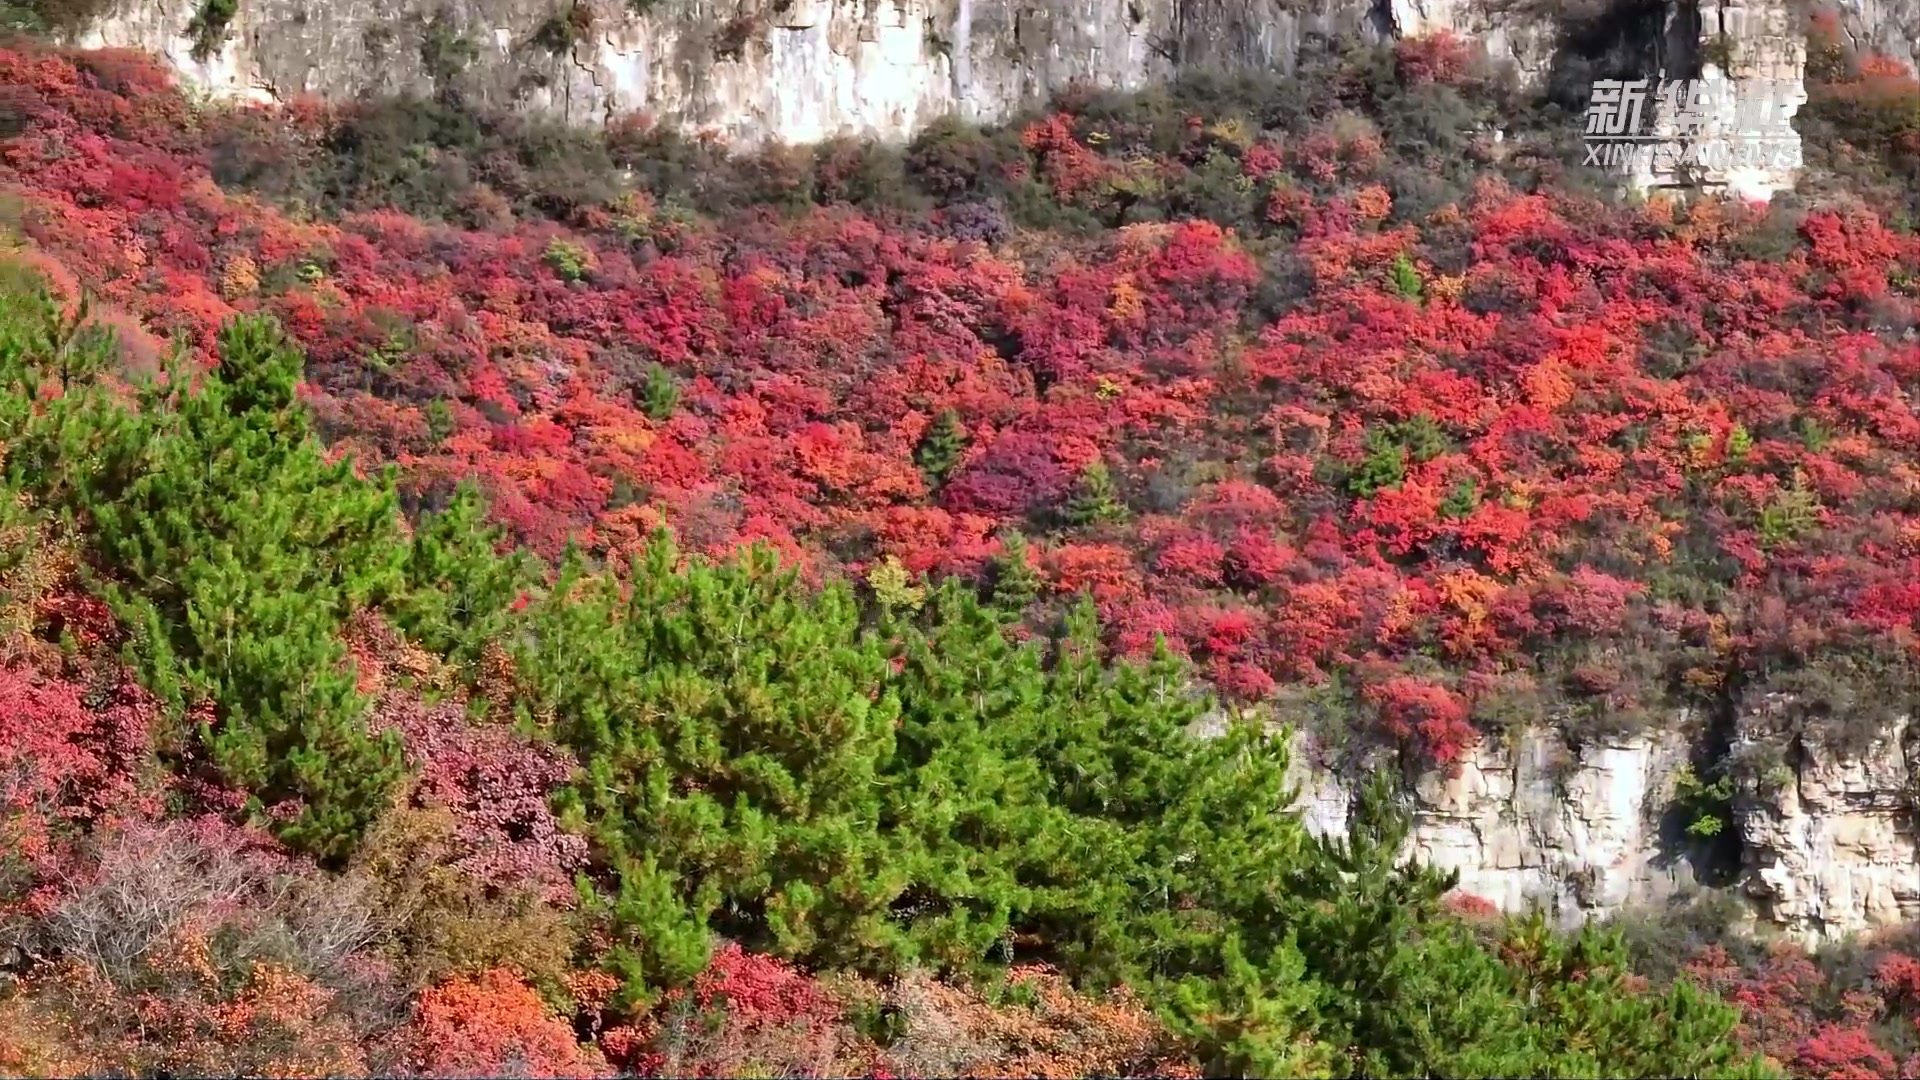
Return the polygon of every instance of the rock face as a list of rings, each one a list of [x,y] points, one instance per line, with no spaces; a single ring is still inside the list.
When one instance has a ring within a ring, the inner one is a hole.
[[[1689,761],[1690,747],[1678,722],[1662,732],[1574,750],[1546,730],[1524,731],[1509,746],[1483,745],[1468,754],[1454,775],[1432,772],[1408,778],[1415,823],[1407,853],[1460,874],[1459,888],[1511,913],[1543,906],[1564,924],[1661,902],[1698,884],[1694,860],[1706,854],[1684,834],[1690,812],[1675,806],[1675,778]],[[1732,802],[1732,837],[1717,853],[1737,863],[1726,866],[1755,923],[1811,945],[1920,918],[1920,757],[1920,731],[1903,718],[1868,748],[1847,752],[1799,736],[1784,740],[1764,714],[1736,722],[1730,753],[1736,758],[1767,761],[1742,783]],[[1320,834],[1344,832],[1354,787],[1348,778],[1316,765],[1311,743],[1299,738],[1294,752],[1297,804],[1309,828]]]
[[[1566,921],[1661,899],[1689,880],[1683,862],[1662,855],[1657,830],[1671,790],[1673,773],[1686,761],[1686,746],[1676,740],[1639,739],[1570,753],[1555,737],[1531,731],[1521,736],[1512,751],[1482,755],[1453,779],[1429,774],[1415,789],[1421,806],[1413,842],[1427,863],[1461,866],[1461,887],[1510,910],[1538,904],[1556,912]]]
[[[1783,758],[1736,799],[1734,814],[1746,857],[1746,888],[1759,917],[1813,942],[1920,917],[1920,837],[1916,837],[1914,752],[1917,733],[1904,718],[1868,748],[1848,754],[1801,737],[1790,743]],[[1742,741],[1758,741],[1760,717],[1742,725]]]
[[[185,79],[215,94],[260,100],[306,93],[341,99],[364,93],[429,92],[440,82],[455,84],[470,100],[552,114],[573,123],[596,123],[632,111],[747,146],[774,140],[805,144],[838,135],[900,140],[948,113],[992,121],[1077,82],[1127,91],[1168,79],[1179,64],[1262,66],[1290,64],[1305,34],[1379,33],[1368,0],[1045,0],[655,0],[642,15],[614,0],[242,0],[219,48],[199,58],[187,33],[201,0],[127,0],[82,37],[81,44],[143,48],[164,55]]]
[[[217,48],[198,56],[188,30],[203,0],[125,0],[81,37],[80,44],[139,48],[164,55],[185,80],[219,96],[263,101],[305,93],[340,99],[366,93],[427,92],[448,81],[473,100],[543,112],[582,124],[636,111],[745,146],[776,140],[799,144],[839,135],[900,140],[944,114],[994,121],[1076,83],[1129,91],[1167,80],[1180,68],[1290,69],[1309,37],[1378,39],[1452,30],[1536,76],[1551,60],[1554,32],[1551,22],[1494,17],[1470,0],[653,0],[641,15],[618,0],[242,0]]]
[[[1537,84],[1546,78],[1555,58],[1559,30],[1552,20],[1517,12],[1520,5],[1504,5],[1509,11],[1483,0],[1388,0],[1391,33],[1404,38],[1446,31],[1477,45],[1492,59],[1511,63],[1524,82]]]
[[[1837,0],[1835,6],[1840,16],[1840,28],[1849,45],[1857,49],[1870,49],[1920,68],[1920,0]]]
[[[1656,77],[1697,80],[1708,92],[1658,104],[1652,121],[1657,138],[1650,155],[1627,171],[1630,185],[1643,190],[1677,188],[1719,190],[1762,200],[1792,184],[1801,166],[1801,140],[1790,123],[1805,100],[1806,39],[1798,14],[1779,0],[1720,0],[1696,5],[1669,5],[1653,53]]]
[[[163,55],[187,82],[215,96],[261,101],[311,94],[334,99],[457,88],[468,100],[592,125],[636,113],[745,148],[773,141],[804,144],[842,135],[902,142],[941,116],[997,121],[1075,84],[1134,91],[1189,69],[1288,70],[1310,38],[1386,39],[1450,31],[1512,66],[1526,84],[1549,82],[1568,39],[1551,3],[1525,0],[393,0],[242,0],[221,32],[196,40],[190,29],[207,0],[123,0],[82,36],[79,44],[140,48]],[[1646,78],[1720,77],[1747,89],[1772,81],[1799,89],[1806,48],[1784,0],[1614,0],[1614,44],[1639,57]],[[1791,184],[1798,169],[1798,136],[1758,165],[1714,157],[1683,167],[1686,138],[1675,133],[1672,111],[1648,110],[1668,160],[1628,163],[1626,179],[1640,188],[1725,188],[1759,199]],[[1878,42],[1920,22],[1920,0],[1852,0],[1848,24]],[[1709,143],[1738,125],[1731,103],[1704,134]]]
[[[1452,776],[1436,770],[1408,778],[1414,821],[1407,852],[1434,866],[1460,872],[1459,889],[1513,912],[1542,906],[1565,924],[1658,902],[1693,883],[1691,865],[1679,856],[1670,823],[1674,777],[1688,762],[1689,746],[1676,732],[1573,749],[1555,734],[1542,729],[1521,732],[1506,745],[1485,743],[1468,753]],[[1313,765],[1311,746],[1296,742],[1296,786],[1305,822],[1316,832],[1344,832],[1352,787],[1344,779]]]
[[[111,13],[81,36],[79,44],[141,48],[164,55],[187,81],[216,96],[266,100],[307,93],[335,99],[456,87],[470,100],[593,124],[632,112],[748,146],[774,140],[804,144],[839,135],[901,140],[944,114],[994,121],[1076,83],[1128,91],[1166,80],[1182,69],[1289,69],[1308,39],[1346,37],[1374,40],[1452,31],[1538,84],[1550,74],[1563,38],[1553,4],[1520,0],[391,0],[240,0],[228,25],[197,43],[189,29],[208,0],[121,0]],[[1651,0],[1666,18],[1629,17],[1630,33],[1674,39],[1643,43],[1652,62],[1696,66],[1702,44],[1727,38],[1746,51],[1736,77],[1780,73],[1799,78],[1805,48],[1760,43],[1761,14],[1787,9],[1781,0]],[[1912,20],[1875,0],[1856,0],[1855,23],[1878,34]],[[1638,13],[1650,0],[1617,0]]]

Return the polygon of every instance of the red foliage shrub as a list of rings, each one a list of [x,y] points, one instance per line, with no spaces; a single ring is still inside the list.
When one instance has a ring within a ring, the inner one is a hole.
[[[1494,919],[1499,917],[1501,913],[1497,905],[1484,897],[1456,890],[1447,894],[1444,900],[1449,910],[1464,918],[1471,919]]]
[[[1865,955],[1847,959],[1844,953],[1815,959],[1786,942],[1737,962],[1722,945],[1703,946],[1685,965],[1685,975],[1739,1007],[1743,1019],[1737,1034],[1744,1045],[1767,1055],[1791,1075],[1846,1080],[1884,1080],[1912,1075],[1913,1058],[1901,1063],[1899,1055],[1910,1054],[1915,1027],[1920,1024],[1920,962],[1903,952],[1869,942]],[[1862,988],[1857,981],[1863,972],[1871,972],[1871,984]]]
[[[512,972],[496,969],[472,979],[456,979],[421,994],[410,1036],[410,1066],[424,1076],[481,1076],[579,1077],[611,1075],[596,1051],[579,1043],[570,1024],[552,1012],[535,991]]]
[[[97,696],[74,684],[16,668],[0,667],[0,839],[11,852],[32,862],[53,858],[60,840],[69,837],[74,828],[115,819],[132,819],[159,813],[158,793],[141,785],[143,765],[151,752],[152,728],[158,712],[152,699],[132,684],[121,682]]]
[[[719,948],[691,987],[691,999],[701,1009],[723,1009],[740,1018],[779,1023],[800,1020],[837,1018],[836,1007],[817,984],[779,959],[745,952],[738,944],[730,942]]]
[[[1451,32],[1443,31],[1427,36],[1404,39],[1396,43],[1394,51],[1398,74],[1403,82],[1412,85],[1430,82],[1450,83],[1458,79],[1469,67],[1469,45]]]
[[[1822,1026],[1814,1035],[1799,1046],[1792,1061],[1792,1074],[1822,1080],[1890,1080],[1898,1074],[1894,1060],[1888,1053],[1875,1045],[1870,1034],[1856,1028],[1843,1028],[1831,1023]]]
[[[1367,689],[1367,695],[1377,704],[1383,729],[1393,738],[1414,741],[1423,752],[1423,758],[1444,765],[1454,763],[1477,739],[1477,735],[1469,723],[1467,706],[1455,693],[1444,687],[1408,676],[1396,676]]]
[[[569,905],[573,898],[572,873],[586,858],[585,840],[561,829],[551,810],[551,794],[571,778],[574,766],[556,748],[532,743],[505,727],[472,725],[457,702],[428,707],[410,695],[392,691],[379,701],[369,723],[400,730],[408,757],[420,772],[414,796],[418,805],[452,811],[463,854],[456,868],[493,889],[531,887],[550,903]]]
[[[1903,954],[1893,954],[1885,957],[1880,961],[1875,974],[1876,982],[1884,994],[1891,1000],[1920,1005],[1920,960]]]
[[[846,1024],[845,1002],[783,961],[747,952],[729,942],[719,949],[689,989],[672,991],[641,1027],[610,1032],[610,1054],[646,1075],[720,1077],[759,1074],[821,1076],[860,1074],[876,1058],[873,1047]]]

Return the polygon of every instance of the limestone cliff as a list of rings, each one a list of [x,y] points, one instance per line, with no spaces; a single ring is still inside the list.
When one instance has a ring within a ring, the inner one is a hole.
[[[1806,54],[1785,0],[1616,0],[1579,32],[1570,30],[1555,4],[1514,0],[393,0],[237,0],[231,18],[211,33],[195,33],[197,15],[218,8],[208,0],[121,0],[110,15],[84,33],[79,43],[139,48],[164,55],[187,82],[217,96],[264,101],[305,93],[336,98],[454,88],[476,104],[533,111],[588,125],[634,112],[744,148],[775,140],[806,144],[839,135],[901,141],[943,115],[998,121],[1073,84],[1132,91],[1190,69],[1288,69],[1309,38],[1385,39],[1450,31],[1514,67],[1522,81],[1542,86],[1598,24],[1605,47],[1636,55],[1644,78],[1722,76],[1743,87],[1780,79],[1797,89]],[[1641,163],[1624,170],[1636,187],[1728,188],[1760,199],[1791,183],[1797,171],[1797,136],[1789,154],[1765,165]],[[1849,24],[1878,40],[1913,21],[1904,9],[1853,0]],[[1709,135],[1734,124],[1731,105]]]
[[[1430,865],[1460,872],[1460,889],[1512,912],[1541,906],[1565,923],[1658,902],[1694,883],[1695,876],[1673,808],[1674,778],[1689,760],[1689,743],[1677,733],[1612,741],[1575,749],[1549,730],[1535,729],[1474,748],[1452,772],[1431,771],[1406,778],[1415,820],[1408,851]],[[1306,824],[1317,832],[1343,832],[1352,786],[1345,777],[1318,765],[1310,740],[1300,739],[1295,748],[1295,779]]]
[[[1663,30],[1654,54],[1655,77],[1699,80],[1719,91],[1689,119],[1673,106],[1660,108],[1653,122],[1663,153],[1630,171],[1629,182],[1640,189],[1671,188],[1723,189],[1759,200],[1791,185],[1801,166],[1800,141],[1790,122],[1805,99],[1806,39],[1796,11],[1779,0],[1721,0],[1697,5],[1666,5]]]
[[[1850,47],[1861,50],[1872,50],[1904,61],[1920,68],[1920,0],[1834,0],[1841,17],[1838,24]]]
[[[142,48],[164,55],[186,80],[216,95],[262,100],[305,93],[337,98],[455,86],[472,101],[544,112],[585,124],[632,111],[748,145],[774,139],[801,144],[836,135],[902,139],[942,114],[997,120],[1075,83],[1133,90],[1194,68],[1287,69],[1311,38],[1354,37],[1369,40],[1451,31],[1516,67],[1524,80],[1543,82],[1569,41],[1556,4],[1521,0],[392,0],[236,0],[230,19],[197,40],[191,29],[209,0],[119,0],[109,15],[82,35],[81,43]],[[1649,65],[1697,68],[1699,45],[1724,36],[1751,45],[1761,11],[1785,10],[1783,0],[1613,0],[1629,33],[1675,39],[1650,43]],[[1789,49],[1748,49],[1748,66],[1757,72],[1799,67]]]
[[[1752,781],[1734,803],[1735,822],[1747,855],[1745,889],[1762,918],[1812,940],[1837,937],[1863,929],[1910,921],[1920,914],[1920,838],[1915,832],[1916,782],[1914,755],[1917,732],[1903,719],[1868,747],[1848,752],[1803,736],[1788,741],[1776,764]],[[1761,717],[1750,717],[1742,724],[1736,748],[1768,739]]]
[[[1772,763],[1744,778],[1732,802],[1732,832],[1710,850],[1684,833],[1691,812],[1675,804],[1676,778],[1689,761],[1691,746],[1679,722],[1660,733],[1574,749],[1547,730],[1525,731],[1506,744],[1489,742],[1470,752],[1454,775],[1433,771],[1408,779],[1415,824],[1408,851],[1433,865],[1460,871],[1460,889],[1510,912],[1541,906],[1568,923],[1659,902],[1701,884],[1734,888],[1746,901],[1754,922],[1812,944],[1859,932],[1908,923],[1920,916],[1920,771],[1915,771],[1920,732],[1903,719],[1868,747],[1845,751],[1803,736],[1781,737],[1761,715],[1737,720],[1730,753]],[[1305,820],[1315,832],[1343,832],[1353,787],[1349,777],[1320,766],[1308,739],[1295,743],[1295,782]]]
[[[555,114],[571,122],[594,122],[632,111],[747,146],[775,139],[804,144],[837,135],[901,140],[943,114],[994,120],[1077,82],[1130,90],[1170,77],[1177,64],[1269,65],[1290,63],[1305,33],[1375,33],[1367,4],[1345,0],[1047,0],[659,0],[643,15],[612,0],[242,0],[218,48],[198,59],[187,32],[199,0],[127,0],[82,41],[162,52],[186,79],[216,94],[262,99],[308,93],[341,99],[367,92],[427,92],[442,80],[457,86],[470,100]]]

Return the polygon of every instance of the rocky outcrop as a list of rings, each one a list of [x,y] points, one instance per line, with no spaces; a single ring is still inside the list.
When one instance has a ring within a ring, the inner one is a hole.
[[[109,16],[83,34],[82,43],[143,48],[164,55],[186,79],[217,95],[262,99],[308,93],[341,99],[365,93],[423,92],[451,82],[470,98],[592,123],[633,111],[746,144],[778,139],[801,144],[836,135],[902,138],[943,114],[995,120],[1076,82],[1116,89],[1141,88],[1186,68],[1288,69],[1308,39],[1347,36],[1372,39],[1450,31],[1515,65],[1524,79],[1544,80],[1561,42],[1554,4],[1519,0],[766,0],[239,0],[227,25],[198,43],[188,35],[206,0],[120,0]],[[1674,0],[1671,10],[1693,12],[1702,5]],[[1707,0],[1706,9],[1749,9]]]
[[[1688,838],[1685,826],[1702,808],[1677,805],[1675,782],[1694,750],[1680,721],[1659,732],[1575,749],[1546,729],[1523,732],[1506,744],[1486,743],[1469,752],[1453,772],[1430,771],[1407,779],[1414,823],[1406,854],[1460,874],[1459,889],[1512,913],[1542,906],[1565,924],[1659,903],[1700,886],[1730,886],[1745,902],[1753,922],[1813,945],[1865,931],[1911,923],[1920,914],[1920,729],[1902,718],[1868,747],[1849,749],[1830,746],[1806,734],[1786,734],[1772,711],[1738,718],[1728,751],[1741,782],[1731,803],[1731,833],[1717,846]],[[1293,755],[1297,805],[1308,827],[1319,834],[1345,832],[1354,789],[1353,774],[1319,765],[1310,739],[1297,738]]]
[[[427,92],[448,81],[473,100],[543,112],[584,124],[635,111],[746,146],[773,139],[800,144],[840,135],[900,140],[942,114],[994,121],[1076,83],[1128,91],[1166,80],[1182,68],[1289,70],[1310,38],[1353,37],[1370,40],[1451,30],[1537,79],[1551,62],[1556,31],[1551,20],[1497,13],[1482,0],[653,0],[640,14],[616,0],[242,0],[214,49],[199,53],[188,29],[203,0],[125,0],[81,37],[80,44],[140,48],[161,54],[190,82],[215,95],[261,101],[306,93],[340,99],[367,93]]]
[[[1801,141],[1791,122],[1805,100],[1806,41],[1799,14],[1782,0],[1710,0],[1698,5],[1670,5],[1655,57],[1655,79],[1686,80],[1684,96],[1656,102],[1650,154],[1636,160],[1628,172],[1629,185],[1642,190],[1665,189],[1722,190],[1749,198],[1766,199],[1775,191],[1791,187],[1801,168]]]
[[[1479,756],[1452,778],[1430,773],[1415,788],[1419,807],[1413,841],[1419,855],[1430,864],[1459,866],[1462,888],[1509,910],[1542,905],[1568,921],[1660,900],[1691,881],[1687,865],[1660,844],[1659,825],[1670,802],[1673,774],[1686,763],[1687,747],[1677,738],[1641,738],[1571,752],[1557,737],[1538,731],[1522,734],[1512,749]]]
[[[1920,68],[1920,0],[1837,0],[1832,4],[1839,16],[1839,28],[1849,47],[1856,50],[1876,52],[1903,61],[1911,67]]]
[[[1414,821],[1406,854],[1460,875],[1459,889],[1509,912],[1544,907],[1565,924],[1661,901],[1693,883],[1692,865],[1681,856],[1669,825],[1675,776],[1688,762],[1689,746],[1677,733],[1637,737],[1575,749],[1545,728],[1521,732],[1505,743],[1486,742],[1470,751],[1452,771],[1430,771],[1408,778]],[[1294,756],[1299,804],[1308,827],[1320,833],[1345,831],[1352,787],[1345,778],[1315,764],[1310,742],[1297,739]]]
[[[1813,942],[1908,921],[1920,915],[1920,839],[1915,830],[1915,730],[1904,718],[1868,747],[1848,753],[1804,735],[1790,740],[1776,763],[1752,778],[1735,801],[1734,815],[1745,857],[1745,888],[1760,918]],[[1776,738],[1766,731],[1763,716],[1743,722],[1735,753]]]
[[[262,101],[309,93],[333,99],[456,88],[467,100],[591,125],[634,113],[745,148],[771,141],[811,143],[840,135],[902,141],[943,115],[997,121],[1075,84],[1137,90],[1189,69],[1290,70],[1308,40],[1340,37],[1377,40],[1450,31],[1512,66],[1524,83],[1544,86],[1573,44],[1554,4],[1531,0],[731,0],[238,0],[232,19],[215,34],[190,36],[205,0],[120,0],[116,9],[82,36],[79,43],[139,48],[164,55],[185,80],[212,95]],[[1806,51],[1786,0],[1617,0],[1603,46],[1637,56],[1646,78],[1723,78],[1749,101],[1762,85],[1798,88]],[[1637,187],[1723,188],[1762,198],[1791,183],[1798,169],[1797,135],[1756,164],[1725,153],[1740,108],[1730,99],[1704,132],[1692,140],[1674,133],[1673,110],[1648,109],[1666,152],[1629,162],[1623,173]],[[1908,13],[1856,0],[1853,23],[1879,36]],[[1713,155],[1686,157],[1688,145],[1719,147]]]
[[[187,32],[200,0],[124,0],[113,14],[87,31],[81,43],[141,48],[163,54],[186,79],[217,95],[262,99],[306,93],[341,99],[365,93],[427,92],[444,83],[457,86],[469,100],[551,114],[581,124],[634,112],[746,146],[772,140],[806,144],[838,135],[900,140],[948,113],[993,121],[1078,82],[1126,91],[1168,79],[1180,64],[1256,67],[1291,64],[1304,35],[1372,32],[1365,0],[1052,0],[998,4],[965,0],[655,0],[641,15],[616,0],[242,0],[217,49],[198,58]]]
[[[1537,15],[1521,10],[1521,5],[1492,3],[1487,0],[1388,0],[1387,6],[1392,34],[1402,37],[1421,36],[1445,31],[1477,45],[1495,61],[1511,63],[1523,82],[1537,85],[1547,77],[1559,45],[1559,27],[1554,21]]]

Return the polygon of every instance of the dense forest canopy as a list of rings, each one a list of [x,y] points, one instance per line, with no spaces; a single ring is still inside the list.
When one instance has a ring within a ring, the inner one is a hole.
[[[0,51],[0,484],[0,1070],[10,1074],[837,1075],[1906,1075],[1920,1059],[1920,961],[1897,939],[1813,957],[1723,935],[1717,918],[1568,930],[1502,916],[1402,855],[1409,820],[1391,781],[1364,792],[1348,839],[1315,838],[1288,806],[1294,733],[1328,752],[1447,767],[1481,739],[1542,722],[1594,741],[1689,717],[1708,727],[1770,695],[1778,741],[1702,767],[1700,814],[1722,815],[1729,783],[1766,783],[1793,738],[1865,741],[1912,707],[1920,557],[1914,191],[1920,84],[1881,61],[1844,54],[1815,22],[1806,183],[1763,208],[1713,198],[1629,200],[1577,166],[1577,118],[1534,100],[1450,38],[1328,49],[1287,79],[1196,79],[1136,96],[1077,93],[1003,128],[939,123],[902,149],[842,142],[740,156],[639,123],[570,131],[440,98],[238,108],[190,100],[147,57],[16,43]]]

